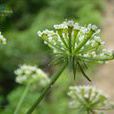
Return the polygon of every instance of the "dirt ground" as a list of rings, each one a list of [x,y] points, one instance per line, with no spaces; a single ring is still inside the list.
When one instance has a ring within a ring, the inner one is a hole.
[[[114,102],[114,60],[106,64],[98,66],[94,75],[94,83],[93,81],[94,85],[95,85],[99,88],[101,89],[112,98]],[[102,28],[103,28],[102,35],[103,38],[106,42],[106,47],[109,49],[114,49],[114,0],[108,0],[107,3],[105,14],[103,19]],[[112,111],[107,114],[114,114],[114,111]]]

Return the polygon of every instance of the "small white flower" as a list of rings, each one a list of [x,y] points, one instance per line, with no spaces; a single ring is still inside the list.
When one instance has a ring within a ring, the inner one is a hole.
[[[83,34],[84,34],[88,33],[88,29],[84,27],[80,27],[82,28],[80,29]]]
[[[5,44],[6,44],[6,37],[5,39],[1,33],[0,31],[0,43]]]
[[[97,42],[101,41],[101,38],[99,36],[94,36],[94,40],[99,41]]]
[[[96,31],[97,30],[97,26],[95,25],[89,24],[87,28],[90,30],[92,30]]]
[[[79,30],[80,30],[80,27],[78,23],[75,23],[74,25],[74,29]]]
[[[37,34],[39,37],[42,37],[42,32],[40,31],[38,31]]]
[[[68,20],[66,24],[67,24],[67,26],[73,27],[74,25],[74,21],[72,20]]]
[[[97,26],[96,25],[92,25],[91,29],[92,27],[92,30],[97,30]]]
[[[54,28],[57,29],[67,29],[69,27],[65,24],[67,23],[61,23],[63,24],[55,25],[54,24]]]

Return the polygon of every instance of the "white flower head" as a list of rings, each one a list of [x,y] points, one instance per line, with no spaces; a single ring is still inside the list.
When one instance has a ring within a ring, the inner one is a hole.
[[[17,74],[16,81],[17,82],[21,84],[26,84],[31,83],[32,84],[37,83],[41,86],[43,86],[47,85],[47,82],[48,84],[50,80],[49,79],[46,73],[44,72],[40,69],[35,66],[28,65],[24,64],[25,65],[22,65],[16,70],[15,71],[16,76]]]
[[[86,109],[84,110],[87,111],[89,110],[90,112],[92,111],[103,110],[103,109],[105,110],[112,109],[114,105],[109,99],[110,98],[106,95],[100,90],[95,87],[91,86],[87,85],[89,86],[72,86],[68,89],[70,89],[68,93],[69,96],[71,97],[70,108],[72,108],[80,110]]]
[[[56,58],[59,58],[59,62],[57,63],[69,62],[73,62],[72,65],[78,65],[80,69],[81,72],[84,72],[82,68],[81,69],[81,64],[87,64],[88,62],[92,62],[103,63],[109,60],[110,60],[114,59],[114,56],[113,51],[105,53],[104,53],[103,49],[105,49],[104,43],[101,38],[100,35],[100,30],[96,27],[98,26],[90,24],[86,26],[82,26],[78,23],[73,21],[74,20],[67,20],[62,23],[57,25],[54,25],[54,30],[45,30],[41,32],[38,32],[39,37],[43,39],[45,44],[47,44],[53,51]],[[76,71],[75,68],[75,66],[73,66],[74,70],[74,72]],[[102,55],[104,56],[101,56]],[[75,73],[74,74],[75,76]]]

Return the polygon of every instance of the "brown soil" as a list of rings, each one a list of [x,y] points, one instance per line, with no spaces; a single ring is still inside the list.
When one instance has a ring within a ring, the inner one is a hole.
[[[97,87],[101,89],[107,94],[111,96],[111,100],[112,98],[114,101],[114,61],[111,61],[107,64],[106,64],[98,66],[97,70],[96,68],[96,73],[94,75],[94,79],[95,81],[93,82]],[[102,36],[103,38],[106,42],[106,47],[108,47],[108,49],[114,49],[114,0],[110,0],[110,1],[108,0],[107,3],[106,9],[103,21],[103,29]],[[109,112],[111,113],[107,113],[110,114],[114,114],[114,111]]]

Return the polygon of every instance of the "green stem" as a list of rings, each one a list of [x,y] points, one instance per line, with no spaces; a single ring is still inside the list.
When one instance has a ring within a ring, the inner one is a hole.
[[[78,57],[83,59],[86,60],[101,61],[105,61],[112,60],[114,59],[114,56],[104,57],[106,56],[102,57],[88,57],[78,56]]]
[[[81,48],[82,48],[84,44],[86,44],[87,41],[92,37],[93,31],[90,31],[90,33],[88,33],[86,37],[85,36],[84,40],[81,41],[77,47],[75,51],[76,54]]]
[[[67,65],[67,61],[56,74],[52,76],[52,78],[49,84],[48,86],[47,84],[47,86],[41,94],[36,101],[30,108],[27,112],[26,114],[31,114],[37,106],[39,103],[40,105],[40,103],[45,96],[48,91],[56,81],[59,77],[66,67]]]
[[[14,114],[19,114],[19,111],[21,107],[25,97],[27,95],[29,88],[30,84],[27,84],[27,85],[23,93],[23,94],[20,99],[14,112]]]

